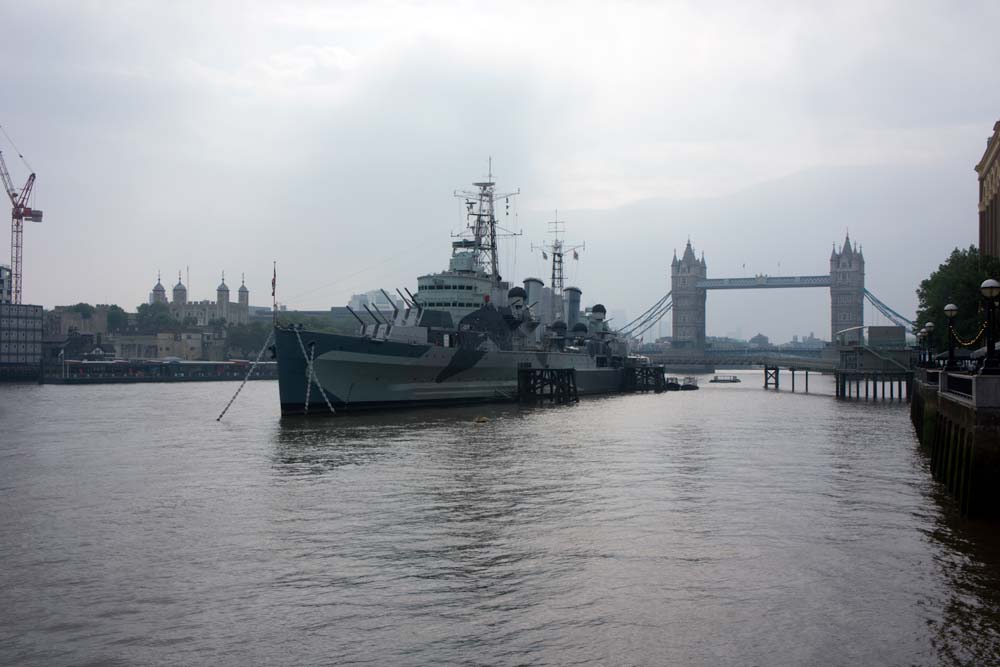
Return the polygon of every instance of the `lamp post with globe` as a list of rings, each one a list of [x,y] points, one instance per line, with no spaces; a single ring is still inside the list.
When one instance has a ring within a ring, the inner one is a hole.
[[[934,354],[933,333],[935,329],[935,325],[933,321],[928,321],[925,326],[927,345],[927,353],[928,367],[932,367],[935,365],[933,356]]]
[[[948,342],[948,357],[946,367],[947,370],[955,370],[954,346],[955,336],[953,328],[954,319],[958,313],[958,307],[952,303],[948,303],[943,309],[947,318],[948,326],[947,338]]]
[[[985,374],[1000,374],[994,348],[994,320],[995,302],[1000,293],[1000,282],[991,278],[986,280],[981,284],[980,291],[986,302],[986,354],[983,367],[980,373]]]

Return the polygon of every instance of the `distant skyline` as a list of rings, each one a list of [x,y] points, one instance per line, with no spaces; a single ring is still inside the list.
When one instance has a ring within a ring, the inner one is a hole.
[[[346,303],[351,294],[378,287],[414,286],[417,275],[445,268],[450,234],[461,225],[461,208],[451,193],[484,176],[489,155],[501,188],[522,190],[507,224],[525,235],[505,243],[505,278],[548,273],[529,246],[542,240],[555,208],[568,221],[567,236],[588,242],[569,278],[584,288],[584,300],[637,314],[669,289],[669,260],[688,238],[707,259],[710,277],[760,273],[822,273],[830,247],[848,231],[865,247],[871,289],[892,306],[912,316],[917,284],[955,248],[976,242],[976,164],[1000,110],[1000,89],[991,85],[1000,56],[998,3],[841,3],[817,7],[773,3],[519,4],[486,7],[455,3],[173,3],[151,4],[37,2],[0,6],[6,94],[0,120],[38,174],[35,202],[46,222],[25,226],[25,301],[50,306],[86,301],[118,304],[130,310],[143,302],[161,270],[168,292],[179,268],[191,267],[193,299],[211,298],[223,269],[234,287],[245,271],[253,305],[269,303],[272,260],[278,261],[279,299],[291,308],[323,309]],[[708,295],[708,335],[764,333],[776,341],[829,329],[829,295],[784,291]],[[18,185],[28,172],[1,136],[0,147]]]

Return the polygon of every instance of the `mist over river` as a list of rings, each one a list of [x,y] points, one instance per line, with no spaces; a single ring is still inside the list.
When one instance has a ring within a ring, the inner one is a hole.
[[[1000,665],[1000,541],[997,526],[963,520],[931,475],[908,420],[908,404],[836,401],[831,377],[810,376],[810,394],[764,391],[761,372],[743,372],[741,385],[703,385],[700,391],[584,399],[577,405],[526,409],[515,405],[404,411],[332,418],[280,418],[275,381],[250,382],[222,423],[214,421],[238,383],[71,386],[0,385],[0,665],[265,664],[490,665]]]

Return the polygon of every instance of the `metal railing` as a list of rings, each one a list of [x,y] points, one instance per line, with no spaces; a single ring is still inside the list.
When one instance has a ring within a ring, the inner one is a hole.
[[[973,376],[949,373],[945,373],[943,390],[946,392],[960,395],[971,399],[974,393]]]

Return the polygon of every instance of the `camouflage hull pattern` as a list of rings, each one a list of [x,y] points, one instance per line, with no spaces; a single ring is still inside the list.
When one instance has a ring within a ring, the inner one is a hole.
[[[284,416],[306,414],[307,364],[303,352],[314,355],[314,376],[337,411],[353,411],[435,405],[452,405],[516,400],[518,367],[532,367],[575,368],[579,394],[611,393],[621,391],[623,384],[623,370],[611,368],[598,368],[591,357],[578,353],[519,351],[483,351],[374,340],[367,337],[280,328],[275,330],[281,411]],[[315,381],[309,393],[308,414],[330,414]]]

